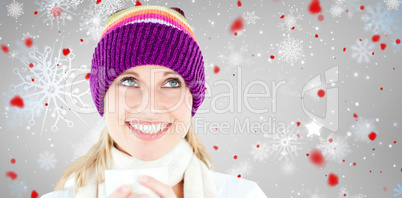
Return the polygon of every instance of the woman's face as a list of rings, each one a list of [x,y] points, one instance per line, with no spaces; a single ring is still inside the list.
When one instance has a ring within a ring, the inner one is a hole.
[[[185,137],[191,123],[192,95],[183,78],[173,70],[164,66],[152,65],[132,67],[119,75],[108,89],[104,99],[104,116],[109,134],[117,144],[117,148],[122,151],[143,161],[149,161],[158,159],[167,153],[178,144],[181,139]],[[160,130],[155,134],[145,134],[146,128],[151,128],[155,131],[148,131],[152,133]],[[168,127],[163,130],[164,125]]]

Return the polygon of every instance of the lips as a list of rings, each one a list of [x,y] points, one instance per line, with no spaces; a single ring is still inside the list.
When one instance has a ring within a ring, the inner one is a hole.
[[[164,129],[159,131],[159,132],[151,134],[146,133],[140,130],[133,128],[130,124],[130,122],[126,122],[127,127],[129,128],[130,134],[134,135],[135,136],[140,139],[147,141],[153,141],[159,139],[166,134],[165,132],[169,130],[172,124],[170,123],[168,123],[167,127]]]

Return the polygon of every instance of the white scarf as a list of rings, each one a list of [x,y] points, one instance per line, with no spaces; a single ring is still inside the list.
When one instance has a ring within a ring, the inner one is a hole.
[[[152,161],[144,161],[137,159],[122,152],[113,146],[112,146],[111,150],[113,169],[149,168],[158,167],[168,167],[168,185],[172,187],[174,186],[184,179],[184,198],[202,198],[206,197],[211,198],[218,198],[218,192],[210,174],[208,167],[194,154],[191,145],[183,137],[180,142],[170,151],[159,159]],[[94,197],[102,198],[106,198],[105,182],[98,185],[89,183],[84,187],[80,188],[76,196],[78,198],[83,197],[87,198]]]

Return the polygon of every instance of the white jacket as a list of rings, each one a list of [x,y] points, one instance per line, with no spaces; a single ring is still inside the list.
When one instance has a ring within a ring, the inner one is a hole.
[[[230,175],[210,170],[210,174],[215,184],[219,194],[221,198],[268,198],[261,189],[256,182],[240,178]],[[50,192],[40,197],[41,198],[75,198],[74,192],[74,188],[72,184],[72,178],[66,182],[65,189],[66,190],[62,190]],[[90,196],[86,198],[91,198]]]

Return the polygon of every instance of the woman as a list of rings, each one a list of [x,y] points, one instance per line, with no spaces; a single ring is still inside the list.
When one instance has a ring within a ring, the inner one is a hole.
[[[185,18],[184,12],[178,8],[170,8],[146,5],[127,8],[116,12],[109,17],[93,56],[90,79],[90,85],[92,97],[99,113],[105,120],[106,125],[97,143],[91,147],[87,154],[75,160],[64,172],[58,181],[53,192],[46,194],[41,198],[54,197],[95,197],[104,198],[141,197],[128,185],[122,186],[106,197],[105,186],[105,170],[112,170],[163,167],[168,167],[168,182],[164,183],[152,177],[147,177],[147,183],[140,180],[140,184],[150,189],[162,198],[235,197],[267,197],[255,182],[216,172],[211,158],[201,140],[193,131],[192,118],[203,101],[205,92],[205,78],[203,58],[196,39]]]

